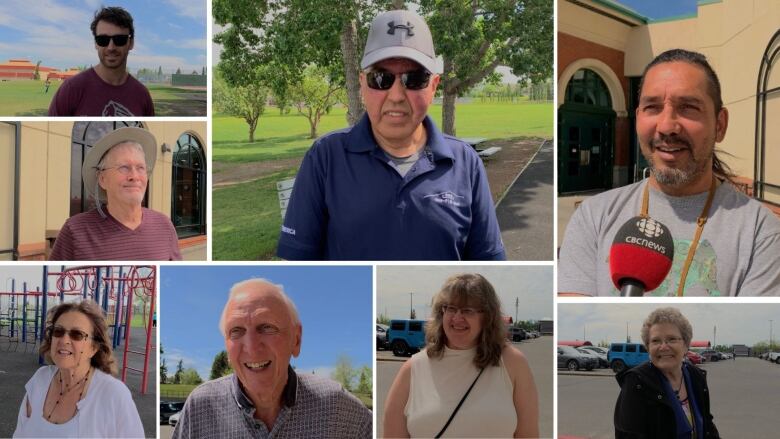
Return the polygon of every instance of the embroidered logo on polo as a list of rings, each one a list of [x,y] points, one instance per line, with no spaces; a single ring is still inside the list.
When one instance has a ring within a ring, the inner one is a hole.
[[[282,225],[281,230],[284,233],[294,236],[296,235],[296,230],[292,228]]]
[[[456,194],[450,191],[447,191],[423,196],[426,199],[430,199],[435,202],[441,204],[450,205],[458,207],[462,205],[464,197]]]

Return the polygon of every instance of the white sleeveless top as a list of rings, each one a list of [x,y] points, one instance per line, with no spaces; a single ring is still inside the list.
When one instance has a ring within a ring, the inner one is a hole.
[[[444,356],[440,359],[430,359],[424,349],[411,358],[411,375],[409,395],[404,412],[411,437],[434,437],[443,427],[480,370],[472,363],[477,348],[466,350],[454,350],[445,347]],[[487,367],[482,374],[442,437],[512,438],[517,425],[517,417],[513,397],[513,386],[502,358],[498,367]]]

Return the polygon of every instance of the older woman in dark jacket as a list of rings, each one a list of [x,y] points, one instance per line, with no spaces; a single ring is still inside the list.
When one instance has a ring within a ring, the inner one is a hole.
[[[616,378],[622,388],[616,404],[614,418],[616,438],[693,438],[700,439],[720,437],[710,411],[709,392],[704,371],[684,361],[692,336],[692,328],[687,319],[676,308],[661,308],[652,312],[644,322],[641,333],[643,341],[650,355],[650,361],[618,374]]]

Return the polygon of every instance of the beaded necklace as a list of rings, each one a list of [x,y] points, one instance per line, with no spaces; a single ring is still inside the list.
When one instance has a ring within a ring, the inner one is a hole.
[[[48,421],[50,421],[54,411],[56,410],[63,398],[69,394],[73,390],[81,386],[81,391],[76,401],[80,401],[83,395],[84,390],[86,386],[86,382],[90,375],[92,368],[90,367],[84,377],[72,386],[64,386],[62,379],[62,371],[58,370],[60,389],[59,395],[47,418]],[[76,409],[73,416],[78,412],[78,405],[76,405]],[[57,424],[56,422],[53,423]]]

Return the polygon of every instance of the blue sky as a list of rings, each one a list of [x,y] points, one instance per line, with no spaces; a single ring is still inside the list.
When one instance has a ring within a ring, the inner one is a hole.
[[[773,320],[773,340],[780,340],[780,303],[752,304],[737,303],[699,304],[601,304],[585,303],[581,304],[558,304],[558,340],[588,340],[595,344],[601,341],[613,342],[626,341],[626,322],[632,341],[641,341],[640,331],[643,321],[654,309],[665,306],[673,306],[679,309],[692,325],[694,340],[714,340],[718,344],[744,344],[750,346],[758,342],[769,340],[770,325],[769,320]]]
[[[377,313],[387,314],[391,318],[408,318],[410,313],[410,296],[417,317],[423,319],[430,316],[432,298],[440,289],[446,279],[452,275],[462,273],[480,273],[492,284],[501,301],[503,314],[515,317],[515,301],[519,299],[517,314],[518,320],[536,320],[553,317],[553,266],[477,266],[449,265],[447,266],[377,266]]]
[[[648,18],[656,20],[690,14],[697,12],[697,0],[655,0],[651,1],[647,0],[616,0],[616,2],[628,7]]]
[[[283,287],[298,309],[303,326],[301,356],[292,359],[292,364],[301,372],[315,371],[318,375],[329,376],[339,356],[344,353],[351,359],[353,367],[372,364],[374,329],[372,315],[372,267],[258,266],[162,266],[160,279],[161,301],[159,319],[161,338],[169,373],[172,374],[179,360],[183,359],[183,366],[196,368],[204,380],[208,378],[214,356],[224,348],[224,340],[218,329],[219,319],[231,286],[240,281],[252,278],[264,278]]]
[[[82,65],[93,65],[99,62],[89,26],[97,9],[103,4],[124,7],[133,15],[136,34],[135,45],[128,58],[128,66],[134,74],[140,67],[155,68],[161,66],[166,73],[173,73],[179,67],[186,73],[196,70],[199,74],[207,62],[207,40],[206,35],[207,9],[205,0],[82,0],[1,0],[0,5],[0,62],[18,58],[29,59],[33,64],[41,59],[43,65],[62,69]]]

